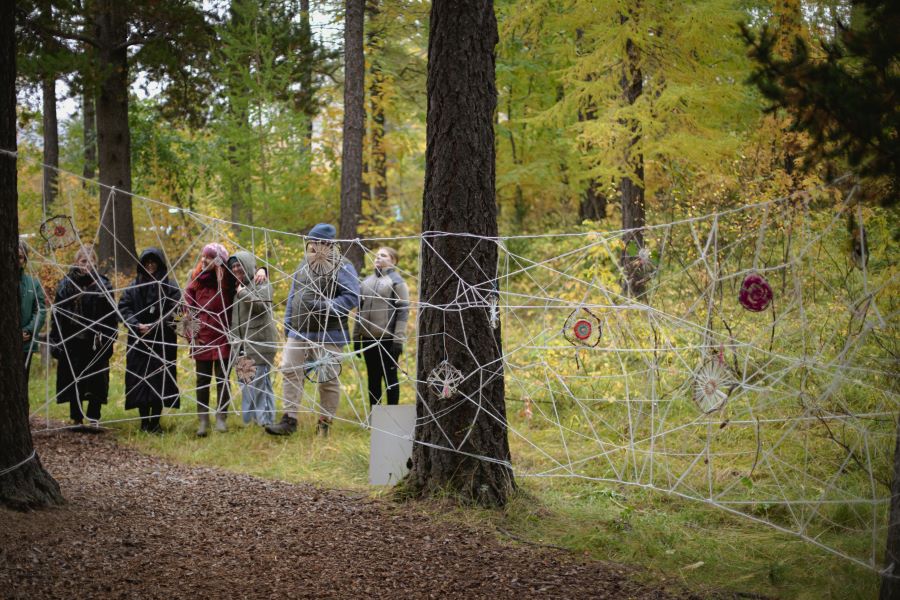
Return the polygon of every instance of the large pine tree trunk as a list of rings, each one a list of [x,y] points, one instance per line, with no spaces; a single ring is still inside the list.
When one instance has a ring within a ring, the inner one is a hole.
[[[362,204],[362,155],[365,120],[364,91],[365,72],[363,42],[364,0],[346,0],[344,48],[345,63],[343,140],[342,149],[340,237],[346,239],[356,239]],[[358,272],[362,270],[363,262],[362,248],[357,244],[348,244],[345,255],[354,265]]]
[[[385,121],[383,85],[384,87],[384,75],[380,63],[380,59],[383,43],[383,33],[379,30],[380,24],[376,21],[380,11],[379,6],[379,0],[369,0],[368,5],[371,27],[368,37],[370,71],[370,85],[369,89],[371,117],[370,155],[372,188],[371,198],[374,202],[376,212],[381,212],[385,210],[388,198],[387,189],[387,179],[386,150],[384,141]]]
[[[498,236],[495,194],[495,154],[493,116],[497,101],[494,48],[499,38],[492,2],[481,0],[434,0],[431,11],[427,87],[428,96],[426,169],[423,208],[423,231],[417,374],[417,422],[412,469],[404,483],[404,490],[414,496],[450,493],[465,501],[487,506],[505,505],[514,486],[508,441],[500,329],[491,329],[487,301],[496,281],[498,248],[494,240],[468,236]],[[447,398],[426,383],[433,369],[446,359],[465,376],[456,393]],[[454,232],[466,235],[440,235],[427,232]]]
[[[101,188],[100,193],[101,224],[99,236],[98,255],[101,265],[124,274],[133,273],[136,266],[135,239],[132,211],[130,159],[130,132],[128,118],[128,100],[129,80],[126,41],[127,27],[124,11],[126,5],[115,0],[103,0],[98,3],[95,24],[95,36],[98,42],[97,65],[101,74],[96,109],[98,156]],[[110,198],[113,186],[116,192],[114,198]]]
[[[0,312],[0,355],[5,358],[0,363],[0,409],[0,504],[20,511],[63,503],[58,484],[43,468],[33,446],[28,417],[29,409],[26,400],[21,331],[18,323],[19,313],[17,251],[18,233],[16,160],[4,154],[0,159],[0,212],[6,216],[0,220],[0,305],[6,308]],[[0,2],[0,148],[14,151],[16,147],[16,97],[15,93],[16,57],[14,2]]]
[[[84,162],[83,173],[83,177],[88,180],[92,179],[96,176],[97,162],[97,143],[95,101],[92,90],[85,90],[82,95],[83,141],[83,158]]]
[[[42,77],[42,92],[43,152],[43,200],[45,212],[52,214],[52,207],[56,199],[58,188],[59,145],[57,113],[57,103],[55,86],[57,82],[52,74],[48,73]]]
[[[641,132],[640,123],[635,119],[630,119],[624,123],[631,135],[626,143],[624,161],[625,169],[631,173],[627,176],[622,177],[619,183],[619,191],[621,199],[622,228],[631,231],[624,236],[625,247],[621,258],[624,275],[623,280],[623,294],[637,298],[644,294],[646,283],[646,279],[630,252],[629,247],[643,247],[643,228],[645,224],[644,171],[643,156],[641,149]],[[640,48],[629,38],[626,42],[621,81],[620,79],[625,105],[633,105],[643,92],[643,77],[640,65]],[[623,23],[628,19],[623,17]]]

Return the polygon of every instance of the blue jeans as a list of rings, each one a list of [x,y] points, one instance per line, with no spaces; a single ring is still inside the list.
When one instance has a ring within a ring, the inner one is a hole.
[[[243,422],[248,423],[254,421],[261,425],[266,425],[274,423],[275,407],[274,394],[270,374],[271,366],[267,364],[257,365],[253,380],[249,383],[240,383],[242,395],[242,406]]]

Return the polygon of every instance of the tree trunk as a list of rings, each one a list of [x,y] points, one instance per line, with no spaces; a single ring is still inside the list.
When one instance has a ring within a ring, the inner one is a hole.
[[[58,190],[59,146],[57,114],[57,103],[55,86],[56,82],[54,75],[47,73],[42,77],[42,93],[43,149],[43,197],[44,211],[48,216],[52,213],[52,209]]]
[[[387,187],[386,151],[384,142],[385,120],[383,87],[384,83],[384,75],[379,61],[383,42],[381,32],[376,29],[379,25],[376,20],[379,13],[379,0],[369,0],[368,5],[370,16],[370,22],[373,26],[369,33],[368,39],[370,70],[370,88],[371,132],[370,155],[372,190],[371,197],[375,204],[376,212],[384,212],[388,200]]]
[[[100,81],[96,116],[100,179],[100,200],[101,222],[98,247],[98,257],[102,266],[124,274],[132,274],[136,266],[135,237],[132,211],[130,159],[130,132],[128,118],[128,102],[129,80],[126,43],[127,27],[124,11],[126,5],[115,0],[103,0],[98,3],[95,25],[95,36],[98,43],[97,55]],[[111,189],[115,188],[114,198]]]
[[[415,496],[451,493],[464,502],[488,506],[504,506],[515,486],[508,441],[500,329],[491,328],[488,301],[496,283],[498,248],[494,239],[498,233],[495,194],[495,142],[492,120],[497,100],[494,48],[498,40],[497,25],[491,0],[434,0],[431,10],[427,86],[427,142],[421,256],[422,260],[417,371],[417,423],[411,470],[403,485],[403,492]],[[446,360],[465,377],[456,390],[428,384],[429,375]],[[427,232],[452,232],[464,235],[447,235]]]
[[[601,183],[593,178],[588,182],[588,188],[582,192],[579,204],[579,217],[580,221],[589,220],[601,220],[607,218],[607,197],[600,191]],[[578,110],[578,122],[596,120],[596,105],[594,99],[589,98],[587,108]],[[576,54],[582,55],[581,41],[583,37],[583,29],[579,28],[576,31]],[[587,144],[583,149],[584,153],[588,155],[592,152],[591,144]],[[558,101],[562,99],[563,90],[559,89],[557,95]],[[589,82],[595,78],[590,74],[586,77]]]
[[[83,156],[84,160],[83,177],[88,180],[94,179],[96,175],[97,161],[97,143],[95,101],[92,91],[83,91],[83,109],[82,113],[83,119]],[[85,187],[87,182],[82,182]]]
[[[895,450],[893,462],[893,478],[891,486],[891,497],[885,557],[885,570],[882,575],[879,600],[900,600],[900,417],[898,417],[895,439]]]
[[[357,235],[357,230],[361,214],[362,196],[362,151],[365,119],[364,92],[365,69],[363,47],[364,0],[346,0],[344,47],[345,63],[343,139],[342,150],[340,238],[353,240]],[[359,244],[347,243],[346,256],[353,264],[359,273],[363,266],[363,253]]]
[[[26,396],[21,333],[18,321],[19,311],[17,246],[18,240],[17,172],[15,158],[5,155],[0,157],[0,211],[7,216],[0,221],[0,306],[8,308],[0,312],[0,354],[7,359],[0,362],[0,381],[5,382],[0,388],[0,505],[19,510],[27,510],[40,507],[61,504],[63,500],[58,484],[43,468],[33,446],[28,416],[29,412]],[[16,150],[16,79],[15,2],[0,2],[0,104],[0,148],[12,151]]]
[[[606,197],[599,189],[599,184],[597,180],[593,179],[589,182],[588,187],[582,194],[579,204],[579,217],[581,221],[588,220],[597,221],[607,218],[607,201]]]
[[[634,118],[623,123],[631,134],[626,144],[624,156],[624,166],[629,175],[622,177],[619,183],[619,191],[621,198],[622,228],[630,231],[625,234],[623,240],[625,244],[621,259],[623,274],[623,293],[628,296],[639,297],[645,292],[646,280],[640,268],[640,264],[629,251],[629,247],[643,248],[643,228],[645,224],[644,172],[643,155],[641,149],[641,132],[640,123]],[[640,50],[630,37],[626,42],[621,81],[620,79],[625,105],[633,105],[643,92],[642,71],[640,67]],[[627,21],[627,17],[623,17],[623,23]]]
[[[313,72],[312,39],[309,14],[310,14],[310,5],[309,0],[301,0],[300,4],[301,14],[300,16],[303,35],[307,36],[308,47],[311,51],[309,56],[305,57],[305,63],[304,70],[301,75],[300,82],[301,88],[309,100],[306,107],[306,117],[307,115],[306,127],[304,131],[305,147],[310,156],[309,164],[311,165],[311,160],[313,129],[313,120],[315,115],[310,108],[314,103],[312,100],[313,94],[312,90]]]
[[[776,54],[784,59],[790,59],[794,47],[798,38],[805,39],[801,0],[776,0],[773,9],[773,14],[779,33],[775,49]],[[785,172],[791,179],[790,190],[793,192],[801,187],[800,174],[797,169],[797,160],[802,150],[798,133],[791,128],[789,122],[783,120],[781,140],[784,148],[783,167]]]

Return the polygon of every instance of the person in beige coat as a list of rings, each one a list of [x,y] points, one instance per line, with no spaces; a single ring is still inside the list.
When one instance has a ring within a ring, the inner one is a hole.
[[[354,335],[354,348],[362,351],[367,368],[369,401],[372,406],[381,402],[383,380],[386,385],[387,405],[397,405],[399,400],[398,361],[405,342],[409,308],[409,294],[407,285],[396,269],[398,254],[393,248],[381,247],[376,252],[374,259],[375,271],[360,283],[360,303]]]

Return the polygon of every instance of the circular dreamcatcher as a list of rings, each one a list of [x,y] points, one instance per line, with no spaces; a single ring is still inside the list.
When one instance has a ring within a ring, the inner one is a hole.
[[[432,370],[428,377],[427,382],[430,388],[442,399],[448,399],[456,395],[459,386],[465,379],[460,370],[455,367],[447,360],[444,360]]]
[[[753,312],[760,312],[766,309],[773,299],[773,292],[771,286],[761,274],[753,272],[747,275],[743,281],[739,293],[739,302],[744,308]]]
[[[251,383],[255,377],[256,371],[256,365],[254,360],[248,355],[241,355],[235,363],[234,369],[239,381],[245,384]]]
[[[192,342],[199,332],[201,325],[200,319],[194,310],[190,309],[186,309],[176,314],[174,318],[176,333],[180,336]]]
[[[336,379],[340,374],[342,370],[341,360],[339,355],[322,347],[316,347],[310,353],[311,360],[303,365],[304,371],[304,375],[306,379],[313,383],[324,383]]]
[[[314,240],[307,242],[306,249],[306,259],[310,270],[314,275],[321,276],[328,275],[334,272],[340,267],[342,260],[340,248],[338,244],[334,243],[327,243]]]
[[[595,347],[600,343],[602,331],[600,318],[586,308],[582,307],[572,311],[566,321],[563,331],[564,338],[575,346]]]
[[[723,356],[720,354],[704,361],[695,374],[693,382],[693,397],[699,409],[706,415],[724,407],[734,386],[734,380],[726,364]]]
[[[64,248],[76,242],[78,238],[77,232],[73,223],[70,217],[63,215],[57,215],[47,219],[40,225],[40,232],[50,248],[54,250]]]

